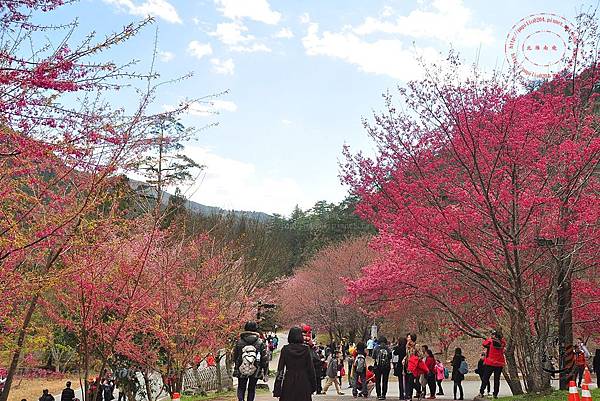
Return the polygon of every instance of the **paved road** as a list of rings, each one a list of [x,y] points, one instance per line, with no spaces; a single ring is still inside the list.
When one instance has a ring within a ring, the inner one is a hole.
[[[330,389],[327,395],[313,395],[313,401],[331,401],[335,400],[342,401],[346,401],[353,400],[346,378],[343,378],[343,388],[344,396],[337,395],[334,388]],[[468,400],[473,399],[479,392],[480,381],[463,380],[464,399]],[[390,379],[387,397],[390,400],[399,400],[399,395],[398,382],[396,378]],[[453,383],[447,380],[442,383],[445,395],[441,396],[437,396],[437,399],[446,400],[453,400],[452,392],[453,388]],[[509,387],[505,381],[501,381],[499,396],[510,396],[511,394]],[[262,394],[257,397],[257,401],[262,401],[273,400],[272,394]],[[372,398],[375,400],[376,396],[373,389]],[[272,386],[272,379],[269,383],[270,387]]]

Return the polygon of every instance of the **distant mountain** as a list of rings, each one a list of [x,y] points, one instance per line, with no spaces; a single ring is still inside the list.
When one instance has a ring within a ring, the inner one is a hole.
[[[237,217],[243,217],[263,222],[268,222],[275,217],[264,212],[250,211],[229,210],[214,206],[209,206],[198,203],[191,200],[186,200],[186,209],[190,211],[204,216],[221,215],[225,215],[232,214]],[[131,179],[128,179],[130,187],[138,194],[147,199],[151,199],[155,200],[157,196],[155,188],[143,182]],[[162,201],[163,207],[167,205],[172,194],[162,191]]]

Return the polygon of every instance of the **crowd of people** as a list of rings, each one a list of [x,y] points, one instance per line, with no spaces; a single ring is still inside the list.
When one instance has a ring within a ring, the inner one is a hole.
[[[274,396],[283,401],[306,401],[311,399],[312,394],[326,394],[332,386],[340,396],[345,383],[350,388],[354,397],[370,397],[374,389],[378,400],[386,400],[390,375],[398,377],[400,400],[424,399],[432,399],[444,394],[443,381],[450,378],[453,383],[453,395],[455,400],[464,400],[462,382],[470,368],[460,348],[456,348],[448,369],[427,345],[417,343],[417,334],[411,333],[389,345],[386,336],[371,339],[365,343],[350,344],[343,340],[338,344],[333,342],[327,346],[313,343],[315,338],[309,325],[290,329],[287,345],[282,348],[273,390]],[[254,401],[256,387],[258,380],[268,381],[268,352],[272,342],[260,336],[256,322],[248,322],[237,343],[234,352],[234,374],[238,379],[238,401]],[[481,376],[480,398],[493,389],[492,397],[497,398],[500,385],[500,374],[505,363],[504,350],[506,343],[500,331],[493,331],[490,337],[482,342],[482,357],[475,372]]]
[[[469,372],[469,365],[461,348],[456,348],[447,368],[428,345],[417,343],[417,334],[411,333],[390,344],[385,336],[370,339],[366,342],[351,344],[344,340],[337,344],[333,342],[327,346],[314,343],[315,337],[309,325],[291,328],[288,335],[288,344],[282,348],[272,394],[282,401],[310,401],[313,394],[326,394],[332,386],[338,395],[344,395],[343,388],[346,383],[354,397],[370,397],[374,389],[378,400],[386,400],[390,375],[398,377],[399,399],[405,401],[416,399],[433,399],[444,394],[443,381],[449,378],[453,384],[453,400],[463,400],[465,395],[462,383]],[[250,322],[240,337],[234,353],[235,363],[235,375],[239,378],[238,401],[254,401],[256,384],[259,379],[268,380],[268,352],[271,342],[261,339],[256,323]],[[488,338],[482,342],[482,351],[474,373],[480,376],[479,393],[476,398],[487,396],[499,397],[501,373],[506,363],[504,354],[506,342],[500,330],[493,330]],[[590,355],[582,340],[578,338],[578,343],[575,347],[575,373],[579,379],[579,385]],[[597,349],[592,366],[593,371],[600,372],[600,353]],[[243,366],[249,364],[256,367],[249,370]]]

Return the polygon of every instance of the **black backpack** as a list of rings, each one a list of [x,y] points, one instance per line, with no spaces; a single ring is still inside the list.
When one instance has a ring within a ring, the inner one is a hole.
[[[378,367],[388,367],[390,366],[391,358],[391,353],[389,349],[385,347],[383,347],[378,350],[376,363]]]

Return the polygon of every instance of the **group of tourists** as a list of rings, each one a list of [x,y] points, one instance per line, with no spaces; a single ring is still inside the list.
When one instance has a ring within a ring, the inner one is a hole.
[[[266,337],[266,341],[268,349],[272,352],[276,350],[278,347],[279,343],[279,339],[276,333],[269,333]]]
[[[332,386],[339,395],[344,395],[342,390],[344,376],[354,397],[369,397],[374,389],[378,400],[386,400],[390,375],[398,377],[399,400],[410,401],[415,397],[419,399],[434,399],[439,395],[444,395],[443,381],[450,378],[453,383],[453,400],[464,400],[464,392],[462,383],[469,372],[469,366],[461,348],[456,348],[447,368],[428,345],[417,343],[417,334],[409,333],[403,338],[390,344],[385,336],[370,339],[365,343],[350,344],[343,339],[339,345],[333,342],[327,346],[314,344],[314,335],[309,325],[291,328],[288,335],[288,344],[282,348],[272,394],[282,401],[310,401],[312,394],[326,394]],[[268,350],[273,341],[262,338],[256,323],[248,322],[240,336],[234,351],[235,368],[234,374],[238,379],[238,401],[254,401],[257,382],[261,379],[268,381]],[[482,351],[475,372],[481,379],[478,398],[482,398],[486,395],[498,398],[501,374],[506,363],[504,354],[506,342],[500,330],[492,330],[489,337],[482,342]],[[575,347],[576,356],[575,362],[579,367],[584,360],[585,367],[590,356],[582,342]],[[593,370],[600,373],[600,355],[597,350],[593,363]]]
[[[111,372],[105,369],[101,377],[98,377],[94,379],[90,379],[88,383],[88,393],[87,400],[93,400],[93,395],[96,394],[96,401],[111,401],[115,399],[114,392],[118,389],[118,401],[126,400],[125,394],[119,386],[120,382],[114,378]]]
[[[390,347],[386,337],[382,336],[368,344],[361,342],[351,346],[342,342],[339,347],[332,343],[329,347],[315,346],[311,328],[307,326],[291,328],[288,335],[288,343],[281,351],[273,392],[282,401],[309,401],[312,394],[325,394],[333,384],[337,393],[341,395],[342,379],[346,374],[344,366],[348,366],[348,383],[354,397],[369,397],[374,388],[379,401],[386,399],[390,374],[398,376],[400,400],[410,400],[414,397],[432,399],[444,394],[442,381],[450,377],[449,371],[428,346],[417,344],[417,335],[411,332]],[[268,348],[258,331],[257,323],[248,322],[234,349],[234,374],[238,379],[238,401],[254,401],[258,379],[268,380]],[[479,396],[483,398],[484,390],[490,388],[490,378],[494,379],[493,396],[497,398],[500,382],[500,374],[504,365],[504,348],[506,343],[499,331],[493,331],[491,336],[483,342],[484,354],[476,372],[480,375],[482,383]],[[464,400],[462,382],[469,370],[468,364],[460,348],[456,348],[451,362],[454,400]],[[327,380],[322,388],[322,379]]]

